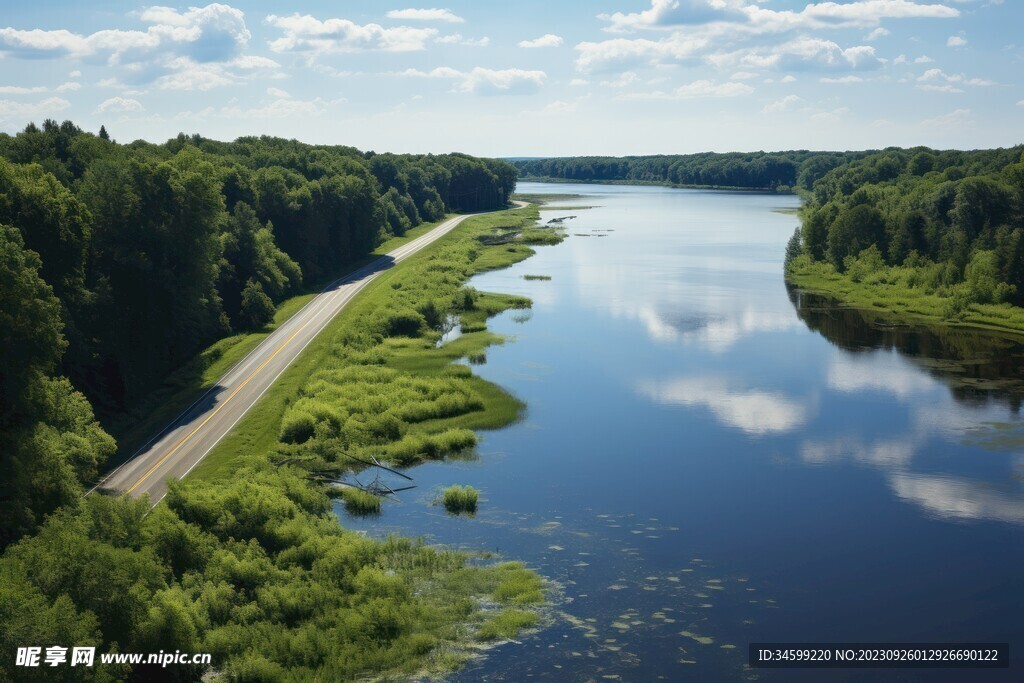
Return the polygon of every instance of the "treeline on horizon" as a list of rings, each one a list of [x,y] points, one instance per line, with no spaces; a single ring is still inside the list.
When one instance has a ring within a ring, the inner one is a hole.
[[[0,135],[0,517],[0,548],[35,529],[44,515],[77,497],[116,448],[98,421],[120,414],[208,344],[233,332],[257,329],[272,321],[276,303],[306,287],[335,278],[389,237],[452,212],[468,212],[503,207],[514,190],[516,170],[505,162],[460,154],[405,155],[365,153],[350,147],[309,145],[272,137],[245,137],[226,143],[183,134],[163,144],[112,142],[104,129],[96,136],[69,122],[44,121],[13,136]]]
[[[925,148],[889,149],[855,160],[826,174],[815,183],[802,211],[802,228],[788,247],[788,268],[830,269],[858,282],[862,281],[920,290],[947,298],[944,317],[960,316],[971,304],[1024,304],[1024,145],[1006,149],[971,151],[938,151]]]
[[[669,185],[770,190],[782,193],[811,189],[816,181],[833,169],[854,160],[867,156],[870,152],[819,152],[800,150],[782,152],[714,153],[612,157],[594,156],[512,160],[519,173],[520,179],[551,179],[571,181],[598,182],[653,183]]]

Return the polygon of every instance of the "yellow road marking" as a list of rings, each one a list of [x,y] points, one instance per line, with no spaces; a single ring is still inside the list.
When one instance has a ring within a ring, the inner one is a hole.
[[[205,419],[194,429],[177,443],[174,448],[156,463],[133,485],[125,493],[130,494],[139,486],[158,468],[200,430],[240,391],[250,382],[255,375],[289,345],[293,339],[305,329],[315,318],[311,318],[297,330],[272,354],[264,361]]]

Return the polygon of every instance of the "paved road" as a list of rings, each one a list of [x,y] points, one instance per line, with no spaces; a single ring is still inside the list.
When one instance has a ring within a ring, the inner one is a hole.
[[[448,220],[432,230],[331,284],[294,315],[230,370],[193,405],[155,436],[126,462],[107,475],[96,488],[103,490],[125,492],[135,498],[148,494],[155,504],[166,494],[166,481],[185,477],[236,424],[339,311],[343,308],[370,282],[381,273],[445,235],[470,216],[462,215]]]

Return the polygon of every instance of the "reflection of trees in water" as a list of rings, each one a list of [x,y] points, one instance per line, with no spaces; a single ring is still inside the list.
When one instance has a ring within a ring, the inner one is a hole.
[[[833,298],[788,287],[789,296],[800,319],[812,330],[818,332],[836,346],[853,353],[881,349],[896,350],[932,376],[946,383],[956,401],[971,404],[979,404],[994,400],[1005,402],[1013,412],[1018,413],[1024,396],[1024,343],[992,333],[940,326],[898,326],[876,317],[869,311],[840,306]]]

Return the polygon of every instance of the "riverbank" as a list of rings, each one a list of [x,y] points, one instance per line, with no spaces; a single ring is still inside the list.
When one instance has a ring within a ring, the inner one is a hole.
[[[831,264],[813,261],[805,254],[796,258],[787,268],[786,281],[791,285],[806,291],[831,297],[845,306],[871,312],[873,316],[889,324],[910,324],[982,330],[1016,338],[1024,338],[1024,309],[1004,303],[1000,304],[971,303],[955,296],[946,296],[911,285],[915,269],[911,267],[880,267],[864,274],[855,268],[840,274]]]

